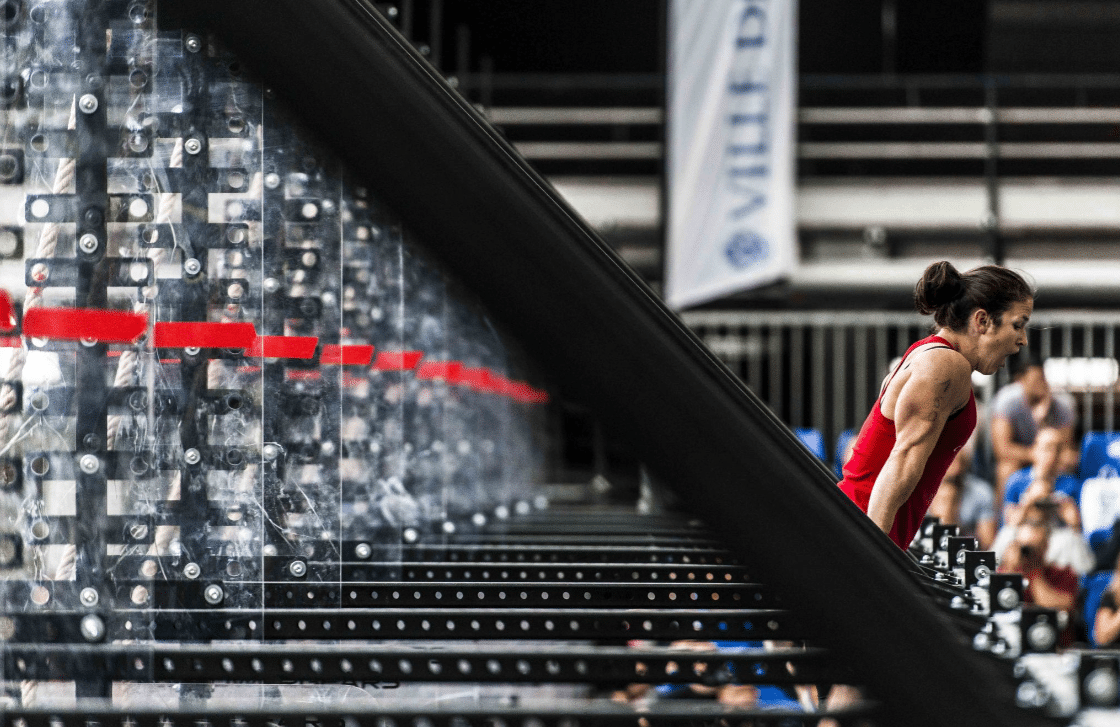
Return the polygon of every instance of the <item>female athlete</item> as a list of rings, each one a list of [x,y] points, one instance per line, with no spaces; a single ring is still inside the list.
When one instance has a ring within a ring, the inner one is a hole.
[[[900,548],[906,549],[917,531],[945,473],[958,450],[966,443],[976,424],[976,406],[971,384],[972,371],[992,374],[1027,343],[1026,328],[1033,309],[1034,291],[1018,273],[993,265],[977,267],[962,274],[944,260],[929,266],[915,287],[915,306],[921,314],[933,314],[938,332],[913,344],[884,382],[879,397],[859,432],[840,487]]]

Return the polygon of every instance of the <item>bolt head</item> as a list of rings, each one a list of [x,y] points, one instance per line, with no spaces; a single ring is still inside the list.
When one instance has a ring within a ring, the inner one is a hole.
[[[368,559],[372,553],[372,547],[367,543],[360,543],[355,546],[355,556],[361,560]]]
[[[100,468],[100,462],[97,456],[92,454],[84,454],[79,461],[79,466],[82,472],[91,475],[97,473]]]
[[[78,101],[78,106],[81,111],[86,114],[91,114],[95,112],[99,106],[99,102],[97,98],[94,94],[83,94]]]
[[[80,237],[78,245],[82,252],[89,254],[95,253],[98,248],[99,243],[95,234],[87,233]]]
[[[202,142],[198,139],[193,137],[187,139],[184,143],[184,149],[188,154],[195,155],[199,153],[202,149]]]
[[[199,260],[195,258],[189,258],[183,263],[184,272],[191,277],[199,274],[202,266]]]
[[[292,562],[289,567],[290,574],[296,577],[301,577],[305,575],[307,571],[307,567],[305,562],[296,560]]]
[[[270,443],[264,446],[262,450],[262,456],[265,461],[274,461],[280,454],[280,449],[276,444]]]
[[[195,448],[190,448],[184,452],[183,459],[189,465],[194,465],[199,463],[201,459],[201,453]]]
[[[1019,605],[1020,599],[1018,592],[1012,588],[1008,587],[1000,590],[996,599],[998,604],[1005,609],[1011,609]]]
[[[183,572],[184,577],[192,580],[198,578],[201,571],[200,567],[197,563],[191,562],[184,565]]]
[[[419,534],[417,530],[413,528],[406,528],[403,533],[403,539],[408,543],[415,543],[419,538]]]
[[[1110,706],[1116,701],[1118,689],[1118,678],[1116,672],[1106,668],[1096,668],[1085,677],[1085,691],[1090,700],[1099,706]]]
[[[91,587],[87,587],[82,589],[79,596],[81,603],[86,606],[93,606],[97,604],[99,600],[99,595],[96,589]]]
[[[1035,623],[1027,631],[1027,640],[1031,647],[1038,651],[1047,651],[1053,648],[1057,640],[1057,634],[1055,629],[1049,623]]]
[[[203,597],[209,605],[219,605],[224,599],[224,591],[220,586],[213,584],[204,589]]]
[[[265,291],[269,293],[275,293],[280,289],[281,285],[279,281],[275,278],[265,278],[262,286]]]
[[[184,347],[184,353],[188,356],[197,356],[202,350],[198,347]]]
[[[100,617],[94,614],[88,614],[80,621],[80,630],[82,635],[87,641],[94,642],[102,640],[105,636],[106,630],[104,623]]]
[[[203,46],[201,40],[198,35],[190,34],[186,36],[184,44],[188,52],[195,53],[199,52]]]

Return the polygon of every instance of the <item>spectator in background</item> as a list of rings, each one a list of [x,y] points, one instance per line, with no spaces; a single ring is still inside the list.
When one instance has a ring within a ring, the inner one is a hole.
[[[1012,383],[999,390],[992,401],[990,435],[995,465],[996,492],[1002,494],[1008,479],[1014,472],[1033,463],[1032,448],[1040,427],[1047,426],[1059,430],[1063,439],[1059,462],[1062,472],[1076,469],[1078,454],[1073,438],[1073,427],[1075,420],[1075,403],[1071,396],[1063,392],[1052,392],[1045,378],[1042,364],[1038,359],[1022,354],[1011,362]]]
[[[959,524],[962,534],[976,537],[980,550],[989,550],[996,535],[997,522],[992,485],[970,472],[974,451],[974,437],[957,454],[946,473],[930,507],[929,513],[939,517],[943,524]]]
[[[993,549],[998,553],[1003,551],[1030,509],[1042,506],[1051,516],[1048,559],[1054,563],[1070,567],[1081,575],[1094,569],[1094,556],[1083,536],[1081,528],[1082,521],[1079,507],[1081,484],[1075,477],[1058,472],[1065,435],[1054,427],[1042,426],[1038,432],[1030,454],[1035,464],[1017,471],[1008,479],[1003,505],[1004,529],[1000,531]]]
[[[1022,507],[1021,519],[1014,529],[1013,537],[1003,550],[999,566],[1000,572],[1019,572],[1029,581],[1024,593],[1024,602],[1065,612],[1068,618],[1067,623],[1072,624],[1079,583],[1078,575],[1070,568],[1054,562],[1050,557],[1050,540],[1053,508],[1037,502]],[[1066,627],[1060,638],[1061,645],[1068,645],[1073,638],[1072,628]]]
[[[1081,521],[1079,509],[1081,482],[1074,476],[1060,472],[1061,462],[1067,434],[1058,428],[1043,426],[1038,431],[1031,449],[1032,464],[1013,473],[1006,482],[1003,504],[1004,512],[1004,521],[1017,520],[1016,510],[1026,502],[1024,498],[1028,491],[1032,492],[1031,501],[1050,496],[1059,505],[1059,514],[1064,524],[1080,529]]]
[[[991,549],[998,554],[1004,554],[1018,538],[1025,522],[1029,525],[1041,513],[1045,516],[1047,531],[1047,550],[1045,554],[1046,562],[1051,565],[1068,568],[1082,576],[1094,569],[1095,558],[1081,534],[1076,504],[1070,498],[1052,493],[1038,482],[1030,486],[1015,506],[1007,509],[1005,523],[997,535]]]

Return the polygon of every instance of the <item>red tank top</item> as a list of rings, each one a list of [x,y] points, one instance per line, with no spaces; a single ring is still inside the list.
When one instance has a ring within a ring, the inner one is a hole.
[[[907,548],[918,530],[947,470],[956,454],[972,434],[977,418],[975,399],[970,390],[969,401],[965,407],[947,420],[914,490],[899,510],[889,536],[902,550]],[[851,458],[843,469],[844,477],[839,486],[866,514],[872,489],[895,444],[895,423],[880,412],[882,391],[856,438]],[[949,342],[939,336],[933,335],[914,343],[907,351],[891,376],[896,375],[902,364],[915,348],[930,343],[940,343],[956,350]]]

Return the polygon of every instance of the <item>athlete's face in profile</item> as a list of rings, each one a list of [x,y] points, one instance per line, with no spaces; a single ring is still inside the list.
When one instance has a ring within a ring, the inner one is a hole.
[[[1009,356],[1016,354],[1022,346],[1027,345],[1027,325],[1033,310],[1033,299],[1014,303],[1000,318],[999,324],[990,324],[986,332],[981,334],[980,339],[981,360],[978,369],[981,373],[990,374],[1002,367]]]

